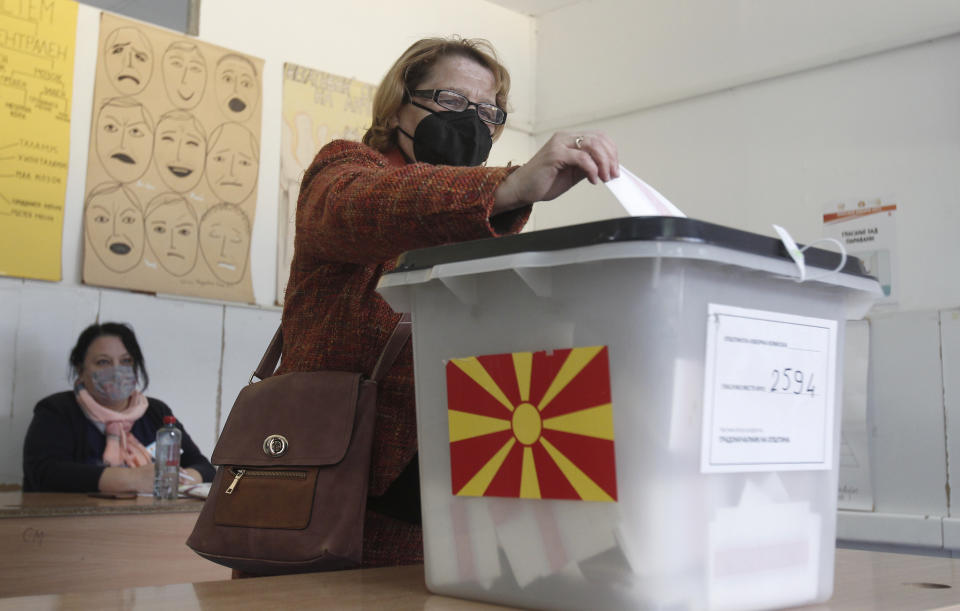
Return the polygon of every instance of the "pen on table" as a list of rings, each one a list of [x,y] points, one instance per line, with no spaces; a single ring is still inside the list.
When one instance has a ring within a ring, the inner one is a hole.
[[[190,475],[185,471],[183,470],[180,470],[179,474],[181,478],[186,480],[188,481],[195,482],[196,480],[197,479]]]

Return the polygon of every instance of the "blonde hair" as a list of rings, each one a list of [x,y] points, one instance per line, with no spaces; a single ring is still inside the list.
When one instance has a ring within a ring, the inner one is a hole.
[[[397,145],[397,127],[390,127],[390,122],[409,99],[408,93],[416,89],[427,77],[439,59],[450,56],[459,56],[469,59],[490,70],[494,78],[496,91],[495,102],[501,108],[507,111],[507,101],[510,85],[510,77],[506,68],[501,64],[491,43],[483,39],[466,39],[458,37],[445,38],[430,38],[419,40],[409,47],[396,61],[384,77],[374,96],[372,114],[372,124],[363,137],[363,143],[382,152],[386,152]],[[494,126],[493,139],[497,139],[504,129],[503,124]]]

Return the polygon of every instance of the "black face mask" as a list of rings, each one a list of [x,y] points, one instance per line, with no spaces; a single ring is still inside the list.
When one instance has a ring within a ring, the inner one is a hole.
[[[417,161],[438,165],[465,166],[478,166],[486,160],[492,146],[492,138],[488,127],[479,117],[475,109],[471,108],[460,112],[454,111],[435,111],[414,102],[410,103],[431,113],[420,121],[413,136],[398,126],[398,130],[413,141],[415,157]]]

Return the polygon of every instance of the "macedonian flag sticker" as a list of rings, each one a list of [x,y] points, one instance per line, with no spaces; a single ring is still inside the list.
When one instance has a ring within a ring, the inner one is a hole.
[[[550,351],[512,353],[451,359],[446,366],[452,485],[453,494],[460,496],[486,496],[541,499],[565,499],[612,502],[617,500],[613,419],[607,346],[596,346]]]

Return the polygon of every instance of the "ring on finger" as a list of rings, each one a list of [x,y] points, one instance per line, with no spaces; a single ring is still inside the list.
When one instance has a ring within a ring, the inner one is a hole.
[[[581,149],[584,138],[583,136],[577,136],[575,139],[574,144],[577,149]]]

